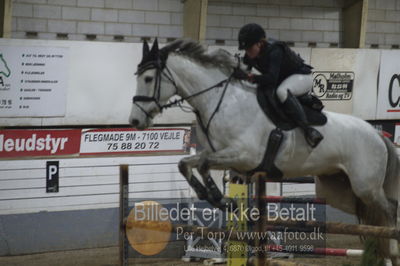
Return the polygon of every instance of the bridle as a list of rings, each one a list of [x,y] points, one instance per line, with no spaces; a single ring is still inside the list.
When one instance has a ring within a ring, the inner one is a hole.
[[[153,116],[149,113],[140,105],[137,103],[144,102],[154,102],[158,107],[160,112],[167,108],[174,106],[180,106],[182,109],[181,103],[185,101],[198,96],[214,89],[223,86],[225,83],[224,89],[217,105],[209,120],[206,125],[204,125],[199,111],[195,109],[192,109],[196,116],[199,122],[201,128],[203,132],[206,136],[212,150],[216,151],[212,143],[208,133],[211,122],[215,115],[218,111],[224,97],[228,85],[232,78],[232,73],[228,78],[223,80],[212,86],[190,95],[173,101],[165,104],[160,104],[161,84],[161,79],[163,75],[171,82],[175,89],[175,94],[179,93],[178,92],[178,87],[174,79],[170,70],[163,61],[159,59],[152,61],[146,62],[145,64],[139,65],[136,75],[139,75],[150,69],[156,69],[156,79],[154,85],[153,96],[133,96],[133,103],[145,114],[147,118],[153,119]]]
[[[193,94],[173,101],[163,105],[160,103],[161,85],[161,78],[163,74],[171,83],[175,89],[175,94],[179,93],[178,92],[178,87],[174,79],[170,70],[165,64],[166,63],[161,63],[161,60],[156,61],[151,61],[144,64],[140,66],[138,70],[135,74],[139,75],[150,69],[156,69],[156,82],[154,83],[153,96],[133,96],[133,103],[141,109],[149,118],[154,118],[146,112],[137,102],[154,102],[157,106],[161,112],[166,109],[179,104],[185,101],[205,93],[215,88],[220,87],[229,80],[232,78],[230,77],[225,79],[210,87],[200,91]]]
[[[151,61],[139,66],[138,71],[134,74],[139,75],[150,69],[156,69],[156,79],[154,84],[153,95],[154,96],[134,96],[133,99],[133,104],[134,104],[149,118],[153,119],[153,116],[148,113],[142,106],[137,103],[140,102],[154,102],[157,106],[159,109],[161,113],[165,107],[160,104],[161,77],[164,72],[163,69],[165,68],[165,64],[161,64],[161,60],[156,60],[158,61]],[[174,80],[170,80],[173,82],[174,86],[176,86]],[[168,79],[170,76],[166,75]]]

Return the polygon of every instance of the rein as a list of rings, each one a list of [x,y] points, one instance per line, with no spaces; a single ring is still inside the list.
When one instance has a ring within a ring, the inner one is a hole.
[[[209,144],[211,148],[215,153],[216,151],[216,150],[212,143],[212,142],[209,135],[209,128],[211,124],[211,122],[215,115],[218,111],[225,95],[225,93],[232,77],[232,75],[230,75],[228,79],[224,80],[225,84],[224,89],[217,105],[208,122],[206,126],[204,126],[200,113],[196,110],[193,110],[199,122],[201,128],[203,132],[206,136]],[[219,82],[221,83],[220,85],[221,87],[223,83]]]

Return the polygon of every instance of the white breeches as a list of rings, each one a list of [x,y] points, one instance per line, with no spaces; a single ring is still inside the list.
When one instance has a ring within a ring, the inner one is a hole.
[[[282,104],[287,99],[288,95],[288,90],[295,96],[300,96],[305,94],[311,91],[313,82],[312,74],[293,74],[284,80],[278,87],[276,92],[278,97]]]

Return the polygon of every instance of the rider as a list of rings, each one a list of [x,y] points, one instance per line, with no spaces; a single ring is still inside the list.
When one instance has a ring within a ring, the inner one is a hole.
[[[312,67],[308,65],[283,42],[278,41],[273,43],[267,42],[264,29],[260,25],[253,23],[244,25],[240,30],[238,36],[239,46],[239,50],[245,50],[244,62],[251,67],[255,67],[262,75],[248,74],[236,73],[239,78],[246,79],[257,84],[264,90],[276,90],[276,94],[286,112],[304,132],[306,140],[312,148],[317,146],[323,138],[322,134],[315,129],[309,126],[306,115],[302,106],[296,97],[309,93],[312,87],[312,76],[311,71]]]

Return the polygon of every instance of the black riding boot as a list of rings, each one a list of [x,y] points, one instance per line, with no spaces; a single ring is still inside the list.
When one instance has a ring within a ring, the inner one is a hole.
[[[323,138],[322,134],[317,130],[309,126],[306,115],[302,106],[296,97],[294,96],[288,90],[288,96],[286,100],[283,104],[286,112],[297,124],[304,132],[307,143],[313,148],[317,146]]]

